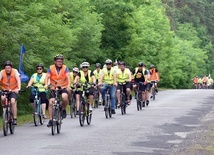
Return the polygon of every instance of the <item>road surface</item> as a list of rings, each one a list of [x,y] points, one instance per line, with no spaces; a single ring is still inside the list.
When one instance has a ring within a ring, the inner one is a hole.
[[[160,91],[156,97],[156,101],[150,101],[150,104],[141,111],[137,111],[136,107],[136,103],[133,98],[132,103],[127,109],[127,115],[121,115],[120,110],[116,109],[116,115],[113,115],[114,118],[106,119],[104,115],[103,107],[101,106],[93,111],[92,125],[85,125],[80,127],[78,118],[73,118],[71,119],[69,115],[63,121],[61,133],[52,136],[51,129],[46,127],[48,120],[46,120],[44,125],[35,127],[33,123],[26,124],[22,126],[16,127],[14,135],[3,136],[2,130],[0,133],[0,154],[6,155],[41,155],[45,154],[52,155],[66,155],[70,154],[85,155],[164,155],[171,154],[172,149],[176,148],[179,144],[183,142],[190,133],[197,132],[198,127],[201,125],[201,119],[213,109],[214,94],[214,90],[168,90],[164,91]]]

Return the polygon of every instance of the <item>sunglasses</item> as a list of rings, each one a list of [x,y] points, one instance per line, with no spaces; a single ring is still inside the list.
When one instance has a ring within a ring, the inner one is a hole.
[[[111,65],[111,63],[106,63],[106,65]]]
[[[83,66],[82,68],[89,68],[87,66]]]
[[[77,73],[79,72],[73,71],[73,73]]]
[[[42,70],[42,68],[37,68],[37,70]]]

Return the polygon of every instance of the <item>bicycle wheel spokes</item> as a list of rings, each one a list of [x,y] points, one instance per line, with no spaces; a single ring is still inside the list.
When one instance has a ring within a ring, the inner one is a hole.
[[[57,133],[60,133],[61,131],[62,118],[61,115],[61,110],[58,109],[57,111],[58,115],[57,113],[58,119],[57,123],[56,121],[57,127]]]
[[[55,106],[53,106],[52,115],[52,128],[51,126],[52,135],[55,135],[56,129],[57,113],[57,110]]]
[[[11,135],[12,134],[14,134],[15,129],[15,125],[13,125],[14,119],[12,112],[8,112],[8,116],[9,120],[8,118],[9,122],[9,126]]]
[[[3,127],[3,130],[4,136],[7,136],[8,132],[8,124],[9,126],[8,121],[8,113],[7,109],[4,108],[3,111],[3,116],[2,121],[3,125],[2,123]]]
[[[79,120],[80,126],[83,126],[84,124],[85,119],[85,115],[84,111],[85,109],[83,104],[81,103],[80,102],[79,115]]]

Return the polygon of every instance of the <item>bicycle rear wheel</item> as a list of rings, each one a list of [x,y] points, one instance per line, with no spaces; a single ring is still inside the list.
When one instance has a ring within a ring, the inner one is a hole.
[[[57,133],[60,133],[61,131],[62,118],[61,114],[61,110],[58,109],[57,111],[58,121],[56,122],[57,126]]]
[[[155,100],[155,95],[156,95],[155,91],[155,87],[152,87],[152,99]]]
[[[3,110],[3,114],[2,117],[3,115],[2,120],[3,130],[4,136],[7,136],[8,132],[8,128],[9,124],[8,123],[8,111],[5,107]]]
[[[84,103],[80,103],[79,114],[79,120],[80,126],[83,126],[84,125],[85,117],[85,108],[83,104]]]
[[[15,129],[15,125],[13,125],[14,119],[12,112],[8,112],[8,117],[10,121],[9,122],[10,133],[13,134],[14,134]]]
[[[56,131],[56,127],[57,115],[57,110],[55,106],[53,106],[52,113],[52,124],[51,129],[52,135],[55,135]]]

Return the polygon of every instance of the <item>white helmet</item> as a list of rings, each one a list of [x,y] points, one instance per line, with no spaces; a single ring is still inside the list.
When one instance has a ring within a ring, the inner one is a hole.
[[[79,70],[76,66],[75,68],[74,66],[73,71],[79,73]]]
[[[81,68],[85,67],[89,67],[91,65],[87,62],[83,62],[81,65]]]

